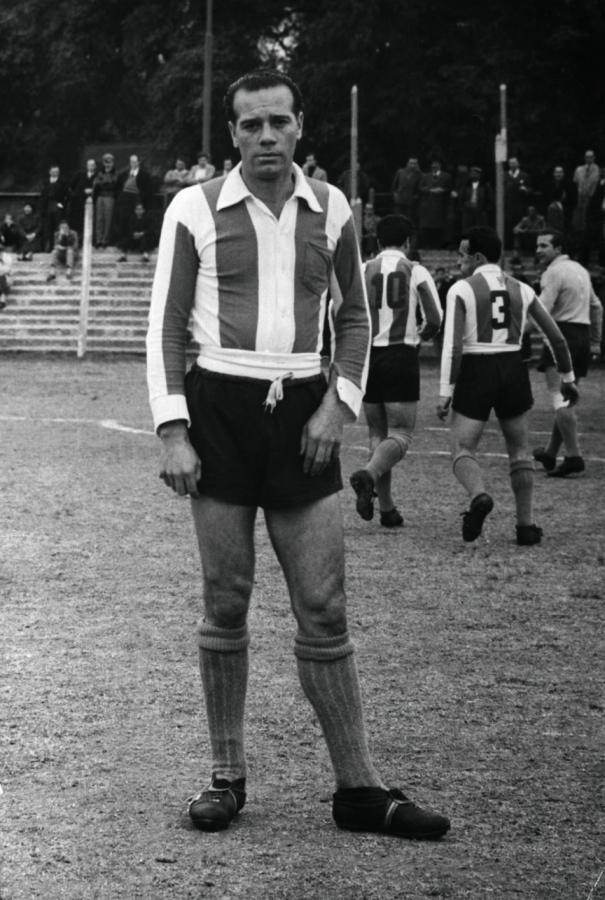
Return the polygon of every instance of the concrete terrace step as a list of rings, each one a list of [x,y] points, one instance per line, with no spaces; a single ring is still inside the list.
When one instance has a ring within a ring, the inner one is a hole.
[[[63,269],[58,269],[56,280],[46,282],[51,259],[50,254],[37,254],[32,261],[16,261],[13,268],[8,305],[0,314],[0,350],[15,352],[77,352],[81,290],[81,260],[75,268],[73,280],[67,280]],[[88,321],[87,352],[143,354],[145,350],[145,338],[155,259],[146,264],[133,255],[127,262],[118,262],[118,251],[94,251],[92,255]]]

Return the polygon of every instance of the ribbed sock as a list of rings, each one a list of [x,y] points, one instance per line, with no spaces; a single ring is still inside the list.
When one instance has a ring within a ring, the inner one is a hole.
[[[510,466],[510,478],[512,490],[515,498],[517,523],[520,526],[533,524],[533,496],[534,474],[534,466],[532,461],[528,459],[515,461]]]
[[[485,491],[483,478],[481,470],[476,458],[468,453],[463,453],[456,456],[453,462],[453,472],[456,478],[465,489],[471,499]]]
[[[199,660],[200,672],[204,693],[212,755],[212,771],[215,776],[232,781],[246,776],[246,762],[244,744],[244,717],[248,672],[248,654],[249,634],[246,626],[236,629],[219,628],[202,621],[198,628]]]
[[[353,645],[347,632],[337,636],[322,638],[309,638],[298,634],[295,641],[295,652],[301,685],[317,716],[327,744],[335,774],[337,788],[370,787],[384,787],[370,757],[364,720],[359,680],[355,661]]]
[[[375,484],[379,477],[390,470],[404,457],[412,438],[410,435],[402,435],[397,437],[389,436],[382,440],[375,448],[372,453],[370,460],[366,466],[366,470],[371,474]]]

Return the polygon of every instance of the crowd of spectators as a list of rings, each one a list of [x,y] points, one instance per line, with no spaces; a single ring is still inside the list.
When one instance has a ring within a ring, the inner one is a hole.
[[[536,234],[545,228],[568,233],[574,254],[582,265],[594,263],[605,268],[605,168],[599,168],[593,150],[586,150],[584,161],[568,174],[560,164],[545,176],[525,170],[517,157],[510,157],[504,175],[505,249],[512,252],[514,259],[534,252]],[[480,166],[459,164],[454,171],[446,171],[441,159],[436,156],[431,160],[427,171],[423,171],[417,157],[410,157],[405,165],[396,171],[392,180],[390,210],[407,216],[416,228],[418,249],[452,249],[458,246],[461,235],[471,227],[479,225],[495,225],[495,190]]]

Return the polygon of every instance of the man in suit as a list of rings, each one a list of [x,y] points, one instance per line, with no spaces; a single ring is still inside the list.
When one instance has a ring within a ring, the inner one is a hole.
[[[117,192],[115,213],[116,229],[116,244],[121,248],[128,239],[127,231],[137,204],[141,203],[146,210],[150,210],[153,193],[153,184],[151,176],[142,166],[138,154],[132,154],[129,159],[129,164],[128,168],[119,173],[117,181]]]
[[[42,239],[44,252],[50,252],[54,246],[54,237],[59,227],[59,222],[65,214],[69,198],[69,187],[66,181],[62,178],[59,165],[53,164],[49,169],[48,179],[43,184],[40,196],[40,211],[42,223]]]

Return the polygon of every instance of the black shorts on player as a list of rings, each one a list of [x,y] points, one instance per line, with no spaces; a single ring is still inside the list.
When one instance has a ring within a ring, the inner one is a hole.
[[[498,420],[513,419],[528,411],[533,405],[533,400],[528,369],[518,350],[504,353],[488,354],[466,354],[462,356],[461,368],[455,387],[452,402],[452,409],[468,418],[486,422],[493,408]]]
[[[364,398],[364,403],[417,402],[420,397],[420,386],[419,353],[418,348],[402,344],[396,344],[384,347],[372,347],[370,355],[369,373]]]
[[[301,436],[303,427],[319,406],[326,390],[326,379],[321,375],[283,382],[284,396],[272,412],[263,404],[271,382],[213,373],[194,365],[186,377],[187,401],[191,419],[190,440],[202,462],[202,474],[199,486],[201,494],[238,505],[277,509],[300,506],[337,492],[343,487],[338,459],[332,460],[322,472],[312,476],[304,473],[301,451]]]

